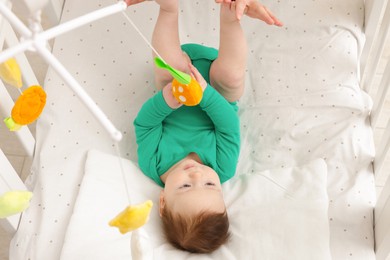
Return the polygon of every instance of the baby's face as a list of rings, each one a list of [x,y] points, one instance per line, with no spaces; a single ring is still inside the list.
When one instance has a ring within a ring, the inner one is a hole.
[[[160,199],[160,212],[162,207],[168,206],[173,213],[179,213],[182,215],[193,215],[202,211],[221,213],[225,211],[225,206],[222,194],[222,190],[219,177],[213,169],[188,158],[185,158],[169,169],[167,178],[165,182],[165,189],[162,191]]]

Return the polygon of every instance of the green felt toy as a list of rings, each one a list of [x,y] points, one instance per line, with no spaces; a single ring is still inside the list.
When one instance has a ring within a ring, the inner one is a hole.
[[[172,76],[174,78],[172,82],[172,92],[177,101],[187,106],[193,106],[197,105],[201,102],[203,95],[203,90],[199,83],[195,79],[189,75],[173,68],[168,64],[164,61],[158,57],[155,58],[155,63],[157,67],[167,70]]]

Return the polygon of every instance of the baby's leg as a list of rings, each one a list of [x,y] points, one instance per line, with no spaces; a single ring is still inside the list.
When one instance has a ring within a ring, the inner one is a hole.
[[[159,15],[155,26],[152,38],[152,44],[156,50],[169,65],[176,69],[187,72],[189,60],[187,55],[184,54],[181,49],[180,44],[178,28],[178,0],[155,0],[160,6]],[[173,79],[171,75],[165,70],[155,67],[155,79],[157,88],[160,89],[163,87]],[[154,58],[156,56],[153,52]]]
[[[220,24],[220,33],[219,54],[217,59],[212,63],[210,71],[210,79],[212,86],[224,96],[230,102],[236,101],[243,95],[247,52],[247,46],[245,37],[239,21],[236,17],[235,10],[235,4],[234,2],[230,4],[224,3],[221,4]]]

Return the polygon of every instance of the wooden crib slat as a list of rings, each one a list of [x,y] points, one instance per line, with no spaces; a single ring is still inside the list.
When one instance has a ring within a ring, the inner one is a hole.
[[[385,260],[390,254],[390,179],[388,179],[382,192],[375,209],[375,239],[376,255],[376,259],[381,260]]]
[[[375,38],[378,33],[378,29],[381,22],[381,19],[385,5],[387,0],[365,0],[365,18],[364,29],[366,37],[364,48],[363,48],[360,60],[360,67],[361,75],[363,75],[362,82],[366,73],[367,75],[367,66],[368,58],[372,51],[373,47],[373,43]]]
[[[377,93],[374,99],[374,105],[371,114],[371,125],[374,129],[378,121],[378,119],[382,111],[383,106],[386,100],[387,94],[389,90],[390,86],[390,60],[388,60],[387,63],[386,67],[383,73],[383,76],[379,85]]]
[[[43,10],[43,13],[44,11],[46,17],[47,17],[52,25],[57,25],[59,22],[61,17],[64,1],[65,0],[50,0],[48,2]]]
[[[366,12],[365,26],[366,42],[363,50],[360,62],[361,74],[361,86],[364,91],[369,92],[379,64],[385,45],[390,33],[390,1],[386,0],[365,0]],[[375,207],[375,240],[376,258],[379,260],[384,260],[390,256],[390,179],[388,178]],[[374,128],[381,112],[390,83],[390,62],[388,62],[374,99],[374,106],[371,115],[371,126]],[[374,163],[376,178],[383,174],[381,170],[384,164],[387,152],[390,148],[390,119],[388,125],[381,139],[377,148],[377,152]]]
[[[379,178],[382,173],[381,171],[383,167],[387,154],[390,148],[390,121],[389,119],[387,126],[379,144],[378,143],[377,151],[374,162],[374,168],[376,176],[376,179],[380,179]]]
[[[381,242],[376,248],[376,259],[379,260],[385,260],[390,258],[388,258],[390,255],[390,232],[387,232],[387,233]]]
[[[5,33],[0,33],[0,50],[4,49],[3,48],[4,43],[5,39],[5,35],[6,37]],[[3,32],[4,28],[5,21],[6,21],[3,16],[0,15],[0,31]],[[9,6],[9,5],[10,4],[6,5]]]
[[[39,83],[32,68],[31,67],[24,53],[17,55],[16,58],[22,72],[22,76],[24,85],[28,86],[35,85],[39,85]],[[33,136],[28,127],[23,127],[18,131],[14,132],[14,134],[19,141],[26,152],[28,156],[32,157],[34,152],[35,140]],[[15,45],[19,42],[18,38],[7,20],[0,16],[1,28],[0,49],[3,49],[4,42],[9,46]],[[0,79],[0,98],[1,102],[0,111],[0,115],[4,118],[10,116],[12,108],[14,104],[13,100],[5,86],[3,82]]]
[[[0,195],[11,190],[27,190],[27,189],[23,182],[1,149],[0,150]],[[12,46],[18,43],[18,38],[7,20],[0,15],[0,50],[2,50],[4,45]],[[30,86],[39,84],[36,77],[24,53],[16,56],[18,63],[21,68],[24,85]],[[19,140],[25,151],[28,156],[32,157],[34,152],[35,140],[28,127],[23,127],[20,130],[13,133],[15,137]],[[3,82],[0,79],[0,112],[1,118],[9,117],[10,115],[14,102]],[[16,232],[19,222],[21,214],[16,214],[4,219],[0,219],[0,224],[4,230],[12,234]],[[11,6],[11,2],[0,0],[9,7]],[[2,120],[0,122],[4,126]]]
[[[32,134],[28,128],[28,127],[24,126],[18,131],[13,132],[22,145],[28,156],[32,157],[34,152],[35,140]],[[14,103],[11,97],[8,93],[6,88],[1,80],[0,81],[0,101],[1,99],[0,112],[1,118],[9,117]],[[0,121],[0,123],[4,124],[4,123]]]
[[[59,23],[62,12],[64,1],[65,0],[33,0],[35,1],[27,0],[23,0],[23,1],[25,5],[30,11],[30,13],[33,13],[38,10],[43,10],[46,16],[49,20],[51,24],[57,24]]]
[[[361,69],[362,73],[361,86],[366,92],[369,92],[381,57],[383,52],[386,41],[390,32],[390,3],[386,0],[380,1],[374,1],[371,13],[366,21],[366,26],[365,30],[366,36],[366,43],[361,58]],[[384,12],[383,17],[382,12]],[[381,16],[383,19],[381,20]]]
[[[0,195],[8,191],[13,190],[18,190],[22,191],[27,189],[23,182],[10,163],[0,148],[0,166],[1,164],[0,171]],[[17,214],[4,219],[0,219],[0,223],[5,230],[11,234],[15,232],[17,228],[20,216],[20,214]]]
[[[383,172],[383,168],[387,154],[390,149],[390,120],[388,120],[387,126],[377,148],[377,153],[375,157],[374,164],[375,176],[377,180],[384,174],[388,174],[387,178],[386,183],[377,201],[375,209],[375,233],[376,251],[377,259],[386,259],[387,256],[390,256],[390,177],[389,173]],[[390,78],[388,75],[386,77]]]
[[[390,178],[388,177],[386,182],[378,199],[375,208],[375,225],[374,223],[375,233],[376,255],[378,260],[381,259],[385,260],[390,254]],[[381,170],[384,163],[387,152],[390,148],[390,119],[382,139],[386,139],[380,144],[379,151],[375,158],[374,165],[376,176],[377,179],[381,174],[385,174]]]

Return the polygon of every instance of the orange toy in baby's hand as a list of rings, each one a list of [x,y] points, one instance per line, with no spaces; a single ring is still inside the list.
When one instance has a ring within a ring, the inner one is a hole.
[[[203,92],[202,88],[198,82],[193,78],[191,76],[191,80],[189,84],[183,84],[178,81],[175,79],[173,79],[172,86],[172,91],[173,95],[177,100],[179,102],[187,106],[193,106],[198,105],[201,101],[203,96]]]
[[[12,110],[11,115],[12,119],[19,125],[25,125],[31,123],[37,119],[41,113],[45,105],[46,101],[46,94],[41,86],[31,86],[24,91],[22,95],[18,98]]]
[[[200,103],[203,96],[203,90],[199,83],[193,78],[189,75],[173,68],[168,64],[160,57],[155,57],[155,63],[157,67],[167,70],[172,76],[174,78],[172,82],[172,91],[173,95],[178,102],[183,104],[187,106],[194,106]]]

